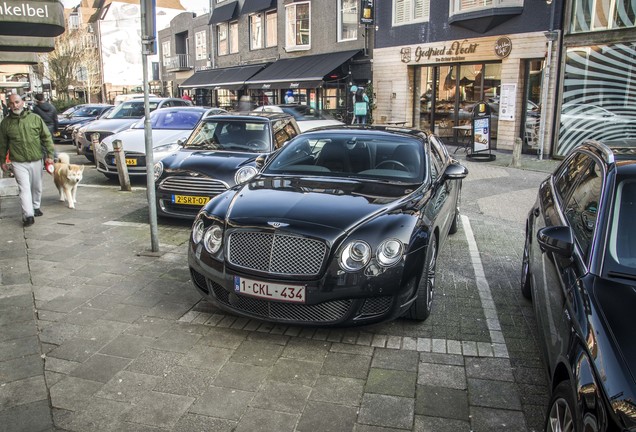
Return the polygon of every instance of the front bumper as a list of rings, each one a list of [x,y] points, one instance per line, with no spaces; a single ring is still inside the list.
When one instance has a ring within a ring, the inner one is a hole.
[[[322,276],[316,280],[301,281],[277,280],[244,273],[228,267],[223,263],[210,258],[198,247],[190,243],[188,258],[193,285],[204,297],[221,309],[240,316],[291,325],[340,326],[365,325],[394,319],[404,314],[410,306],[415,294],[415,281],[401,285],[402,267],[398,266],[388,270],[371,282],[365,277],[359,274],[347,274],[336,277],[332,275]],[[291,283],[305,286],[306,296],[306,303],[294,303],[261,298],[237,293],[234,289],[234,276],[260,280],[273,283]]]

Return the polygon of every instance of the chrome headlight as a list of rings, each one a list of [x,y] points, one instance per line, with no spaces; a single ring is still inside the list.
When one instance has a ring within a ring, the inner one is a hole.
[[[161,176],[163,172],[163,163],[160,161],[154,164],[154,180],[157,181]]]
[[[192,239],[195,244],[199,244],[202,239],[204,234],[204,223],[201,219],[197,219],[194,223],[192,229]]]
[[[218,252],[221,247],[222,243],[223,235],[223,230],[220,226],[215,224],[206,230],[203,239],[203,243],[205,248],[209,253],[214,254]]]
[[[377,250],[376,255],[377,261],[383,266],[387,267],[395,265],[398,261],[402,258],[404,250],[404,246],[402,242],[396,239],[387,239],[380,244]]]
[[[241,184],[248,181],[257,174],[256,168],[252,166],[244,166],[239,169],[236,173],[234,179],[236,184]]]
[[[182,147],[177,143],[171,143],[173,144],[169,144],[160,146],[154,148],[154,151],[158,153],[171,152],[179,150]]]
[[[103,142],[101,142],[98,147],[98,151],[101,153],[106,153],[110,150],[109,149],[108,145]]]
[[[340,257],[340,266],[343,270],[350,271],[356,271],[361,269],[367,265],[371,257],[371,248],[365,241],[355,240],[350,242],[344,247]]]

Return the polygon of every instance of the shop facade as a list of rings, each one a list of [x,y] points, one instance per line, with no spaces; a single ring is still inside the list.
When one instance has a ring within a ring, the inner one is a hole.
[[[546,37],[542,31],[533,33],[501,35],[374,49],[374,85],[377,95],[376,120],[381,123],[397,123],[403,121],[410,126],[425,130],[431,130],[449,144],[460,144],[466,137],[473,113],[473,107],[480,102],[485,102],[491,109],[491,145],[495,148],[511,149],[517,137],[522,139],[524,152],[529,153],[537,152],[540,142],[539,137],[542,106],[552,107],[553,100],[542,104],[546,50]],[[553,87],[555,83],[548,79],[548,85]]]

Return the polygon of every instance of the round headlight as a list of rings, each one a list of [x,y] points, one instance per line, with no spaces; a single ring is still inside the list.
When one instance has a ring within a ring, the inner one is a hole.
[[[377,251],[376,257],[378,261],[381,265],[386,267],[391,266],[395,264],[402,258],[404,249],[403,243],[396,239],[387,239],[380,244]]]
[[[356,271],[361,269],[368,264],[371,256],[371,247],[365,242],[356,240],[347,244],[343,249],[340,259],[340,265],[343,270],[350,271]]]
[[[163,172],[163,163],[160,161],[154,164],[154,180],[157,181],[161,176]]]
[[[237,171],[234,179],[236,184],[241,184],[249,180],[257,174],[257,171],[255,167],[251,166],[244,166]]]
[[[195,244],[197,244],[202,240],[204,233],[204,224],[202,220],[201,219],[197,219],[194,223],[192,229],[192,239]]]
[[[203,242],[204,246],[209,253],[213,254],[219,251],[222,245],[223,231],[221,227],[217,225],[213,225],[208,229],[206,230],[203,238]]]

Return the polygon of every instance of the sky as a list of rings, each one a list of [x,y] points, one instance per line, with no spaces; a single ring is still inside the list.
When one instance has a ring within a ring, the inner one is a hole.
[[[201,0],[180,0],[182,6],[186,8],[187,11],[198,13],[204,13],[208,6],[210,2]],[[81,2],[78,0],[61,0],[65,7],[74,7]]]

